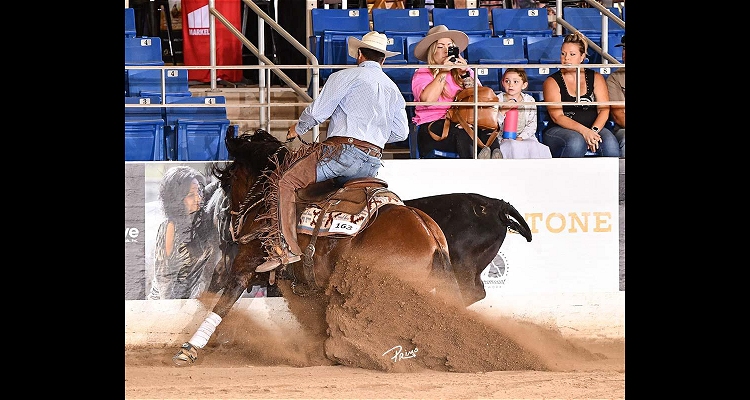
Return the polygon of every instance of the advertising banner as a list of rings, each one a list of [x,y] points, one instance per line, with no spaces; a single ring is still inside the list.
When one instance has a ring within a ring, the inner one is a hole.
[[[182,0],[183,53],[184,53],[184,65],[203,66],[210,66],[210,32],[209,25],[210,15],[208,7],[208,0]],[[242,65],[242,43],[222,24],[216,19],[216,65]],[[236,29],[241,30],[241,9],[239,0],[215,0],[215,7]],[[232,82],[238,82],[242,80],[242,70],[224,70],[218,69],[216,78]],[[209,82],[211,70],[189,70],[189,80],[194,81]]]
[[[532,231],[532,241],[528,242],[519,234],[509,233],[493,262],[481,273],[488,296],[483,302],[492,301],[493,296],[544,293],[572,293],[617,292],[619,288],[619,159],[602,157],[594,159],[480,160],[384,160],[378,177],[388,182],[390,188],[404,200],[447,193],[475,193],[508,201],[522,214]],[[181,222],[178,214],[209,201],[211,183],[217,179],[210,174],[211,162],[125,162],[126,196],[125,200],[126,230],[125,251],[126,300],[191,298],[205,286],[206,276],[210,277],[217,252],[204,244],[217,242],[210,232],[203,232],[195,219]],[[164,258],[160,239],[169,213],[174,213],[176,246],[184,258],[170,261]],[[155,271],[167,261],[185,264],[178,274],[168,279],[159,287],[154,282]],[[208,188],[203,191],[198,188],[198,181]]]

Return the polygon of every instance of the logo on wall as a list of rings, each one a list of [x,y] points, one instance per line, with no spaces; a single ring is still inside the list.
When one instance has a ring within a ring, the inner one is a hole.
[[[194,36],[210,36],[209,15],[208,4],[187,14],[187,19],[188,31],[189,35]]]
[[[499,250],[498,253],[494,258],[482,272],[480,278],[484,284],[485,290],[496,289],[494,290],[500,289],[505,285],[508,277],[509,267],[509,263],[506,256]]]
[[[137,242],[138,237],[140,232],[137,228],[131,227],[125,227],[125,243],[133,242]]]

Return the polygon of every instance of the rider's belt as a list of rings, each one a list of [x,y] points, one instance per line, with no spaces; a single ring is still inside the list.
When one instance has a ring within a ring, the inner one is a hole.
[[[339,136],[333,136],[326,139],[323,143],[334,144],[350,144],[361,150],[367,154],[378,158],[382,158],[382,149],[368,142],[349,137]]]

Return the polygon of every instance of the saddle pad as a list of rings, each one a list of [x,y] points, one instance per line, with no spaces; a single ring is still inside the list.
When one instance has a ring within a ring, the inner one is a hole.
[[[379,196],[377,195],[370,198],[369,205],[357,214],[352,214],[336,211],[326,213],[323,223],[319,231],[318,236],[354,236],[365,226],[371,217],[371,214],[368,209],[375,213],[377,209],[387,204],[405,205],[402,201],[396,198],[389,196]],[[302,213],[298,222],[297,229],[298,233],[311,235],[315,227],[318,217],[321,213],[322,209],[314,204],[306,208]]]

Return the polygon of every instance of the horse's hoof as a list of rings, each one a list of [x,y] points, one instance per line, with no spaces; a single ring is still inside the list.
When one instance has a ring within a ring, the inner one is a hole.
[[[183,344],[178,352],[172,359],[175,365],[180,366],[186,366],[194,363],[197,358],[197,350],[189,342],[183,343]]]

